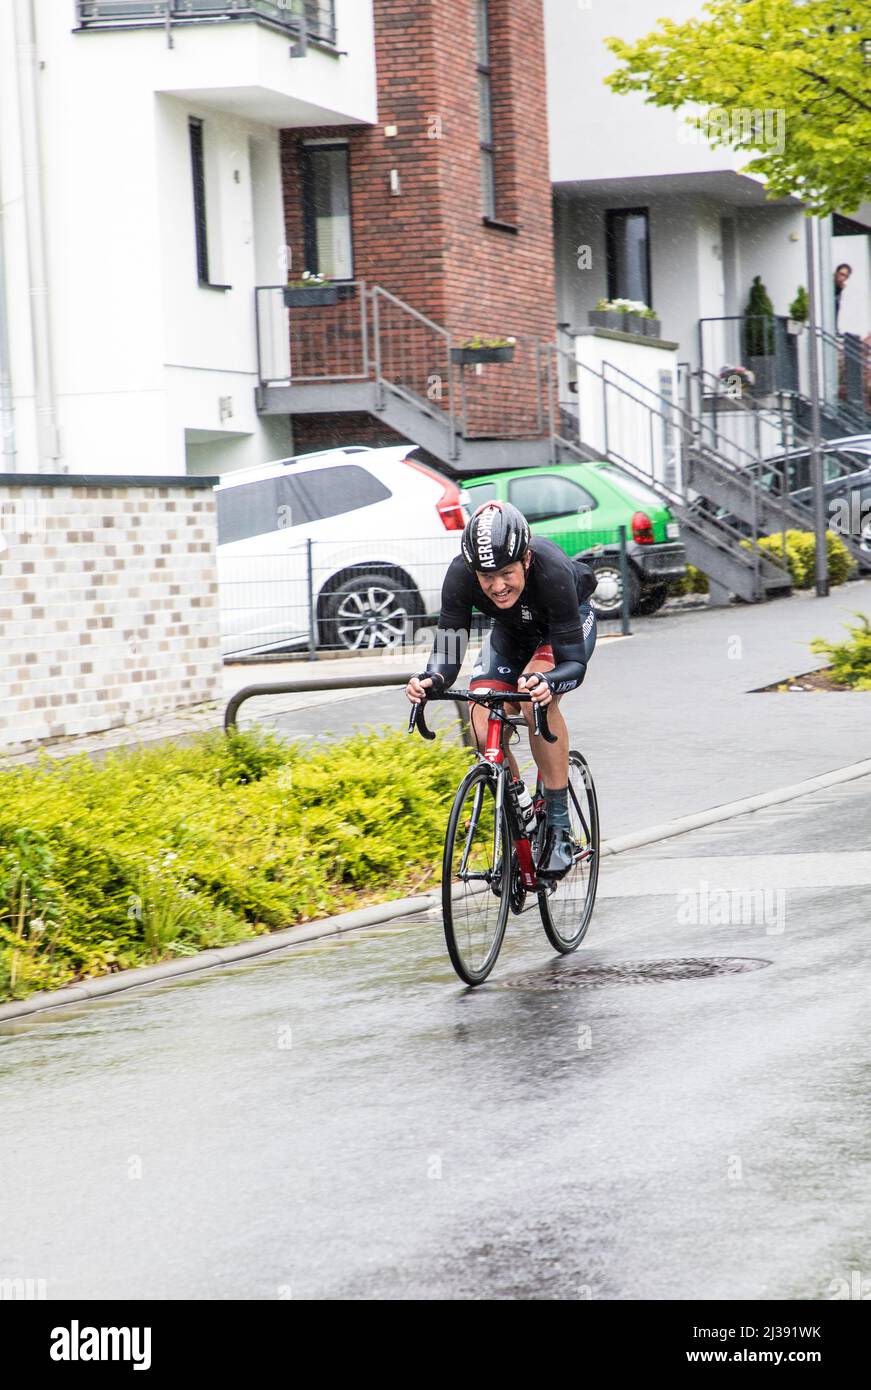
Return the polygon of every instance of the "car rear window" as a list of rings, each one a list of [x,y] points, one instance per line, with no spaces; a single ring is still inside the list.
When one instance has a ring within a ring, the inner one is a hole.
[[[570,479],[558,474],[543,473],[536,469],[527,477],[513,479],[509,485],[509,499],[526,517],[530,522],[556,517],[567,516],[594,509],[596,505],[595,499],[582,487]]]
[[[317,469],[230,487],[217,492],[218,544],[224,544],[340,515],[391,498],[391,491],[367,470],[357,465],[343,465],[338,467]]]
[[[620,489],[647,506],[662,509],[667,504],[654,492],[639,481],[616,466],[608,465],[603,471]]]
[[[468,496],[468,509],[472,512],[484,503],[498,497],[498,490],[496,484],[492,482],[473,485],[463,484],[463,490]]]

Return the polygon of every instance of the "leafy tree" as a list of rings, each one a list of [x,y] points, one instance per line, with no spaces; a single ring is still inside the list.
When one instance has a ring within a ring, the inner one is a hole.
[[[716,109],[700,122],[710,144],[754,151],[745,172],[765,177],[770,198],[795,194],[816,214],[855,210],[871,193],[871,69],[866,58],[869,0],[712,0],[704,6],[705,18],[678,23],[664,18],[657,29],[634,43],[611,37],[605,42],[624,65],[606,79],[615,92],[643,91],[650,104],[676,109],[692,104]],[[730,119],[733,112],[783,113],[783,140],[762,140],[757,122]]]

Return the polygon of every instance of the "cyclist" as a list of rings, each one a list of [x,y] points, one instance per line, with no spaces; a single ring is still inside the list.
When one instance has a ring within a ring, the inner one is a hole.
[[[531,737],[532,751],[542,779],[546,812],[546,835],[537,874],[544,879],[560,879],[572,866],[568,796],[569,736],[559,705],[560,697],[581,685],[596,642],[596,620],[588,601],[598,583],[590,566],[570,558],[550,540],[531,536],[527,519],[511,504],[494,501],[479,506],[464,529],[460,554],[450,563],[443,585],[441,611],[433,648],[426,670],[407,683],[406,695],[413,704],[425,699],[428,689],[442,690],[453,685],[461,667],[469,637],[473,607],[496,620],[469,683],[472,690],[527,691],[534,702],[548,709],[548,721],[557,743]],[[472,705],[471,718],[479,750],[485,746],[488,712],[483,706]],[[532,805],[511,750],[505,749],[522,804]],[[532,705],[520,706],[532,734]]]

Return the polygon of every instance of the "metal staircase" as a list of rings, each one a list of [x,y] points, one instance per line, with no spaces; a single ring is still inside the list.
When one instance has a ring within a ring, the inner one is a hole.
[[[681,403],[660,394],[606,361],[599,371],[578,361],[574,352],[531,338],[517,338],[513,363],[471,368],[457,364],[450,333],[387,290],[358,281],[335,288],[333,301],[322,308],[286,307],[283,286],[261,287],[256,292],[259,379],[257,402],[260,413],[290,415],[364,412],[420,446],[454,474],[466,475],[573,460],[610,460],[656,493],[678,520],[689,561],[709,577],[712,603],[726,603],[733,594],[751,603],[791,592],[786,556],[760,550],[758,539],[773,532],[813,529],[810,509],[789,496],[774,494],[759,478],[761,458],[802,442],[805,433],[784,400],[730,399],[728,409],[754,444],[747,448],[724,429],[723,383],[717,378],[683,369]],[[866,565],[869,557],[848,541],[855,558]]]
[[[469,369],[452,361],[452,334],[382,287],[358,281],[339,287],[337,303],[317,310],[285,308],[281,285],[257,289],[258,364],[260,381],[256,401],[261,414],[297,415],[362,411],[380,420],[392,430],[412,440],[457,474],[472,474],[545,463],[553,457],[538,339],[518,337],[513,363]]]
[[[771,411],[751,396],[741,395],[730,400],[733,414],[742,414],[750,423],[750,434],[757,440],[757,449],[752,453],[733,440],[724,438],[711,414],[700,413],[696,418],[699,425],[688,453],[687,483],[713,508],[724,511],[737,518],[755,535],[765,535],[793,529],[807,531],[814,529],[813,504],[789,493],[789,478],[787,469],[780,470],[780,490],[776,491],[760,478],[760,451],[761,423],[771,423]],[[783,451],[811,449],[811,435],[790,416],[783,443]],[[851,536],[842,534],[840,538],[861,570],[871,569],[871,558]],[[717,386],[717,382],[702,371],[693,374],[700,392],[709,392]],[[830,456],[826,467],[849,477],[849,470]]]
[[[560,349],[553,349],[561,383],[567,375],[576,382],[580,422],[579,439],[557,438],[558,453],[562,459],[609,459],[658,495],[678,521],[689,562],[708,575],[711,603],[727,603],[731,593],[750,603],[790,593],[791,582],[787,566],[762,552],[753,540],[759,531],[747,535],[716,515],[703,495],[688,487],[687,476],[701,452],[696,441],[702,423],[680,407],[606,362],[601,373],[576,362]],[[720,477],[732,476],[730,466],[710,447],[703,448],[708,467]],[[585,415],[598,441],[584,437]]]

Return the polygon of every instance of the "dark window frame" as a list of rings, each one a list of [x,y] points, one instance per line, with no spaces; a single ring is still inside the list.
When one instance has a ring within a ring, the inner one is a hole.
[[[204,122],[202,118],[190,116],[188,122],[192,179],[198,287],[222,292],[231,289],[231,285],[212,283],[209,277],[208,224],[205,163]]]
[[[628,295],[621,295],[617,282],[617,267],[616,244],[614,229],[616,223],[632,215],[644,216],[646,229],[645,244],[645,273],[647,293],[644,301],[651,308],[653,303],[653,295],[650,256],[650,211],[648,206],[607,209],[605,216],[606,222],[605,233],[606,249],[607,293],[609,299],[632,297]]]
[[[334,277],[331,283],[346,284],[353,281],[355,258],[353,226],[353,195],[351,169],[351,149],[349,140],[339,140],[318,142],[302,140],[300,144],[299,155],[305,254],[305,268],[314,274],[320,273],[317,237],[314,192],[314,170],[312,156],[318,153],[340,150],[346,154],[346,164],[350,258],[350,274],[345,277]]]
[[[209,276],[208,237],[205,174],[204,139],[203,133],[204,123],[202,119],[195,117],[189,117],[188,122],[191,157],[196,254],[198,281],[200,285],[209,285]]]
[[[497,216],[498,200],[493,114],[493,76],[491,42],[491,20],[489,0],[476,0],[475,11],[476,43],[476,70],[479,130],[479,150],[481,159],[483,219],[488,225],[505,226],[505,230],[510,230],[508,224],[501,224]],[[489,140],[485,141],[480,138],[480,130],[483,107],[481,94],[482,80],[486,87],[488,96],[487,109]],[[492,193],[492,205],[488,203],[484,193],[484,168],[489,168],[490,176],[487,186]],[[483,12],[484,18],[484,42],[482,47],[482,34],[478,16]]]

